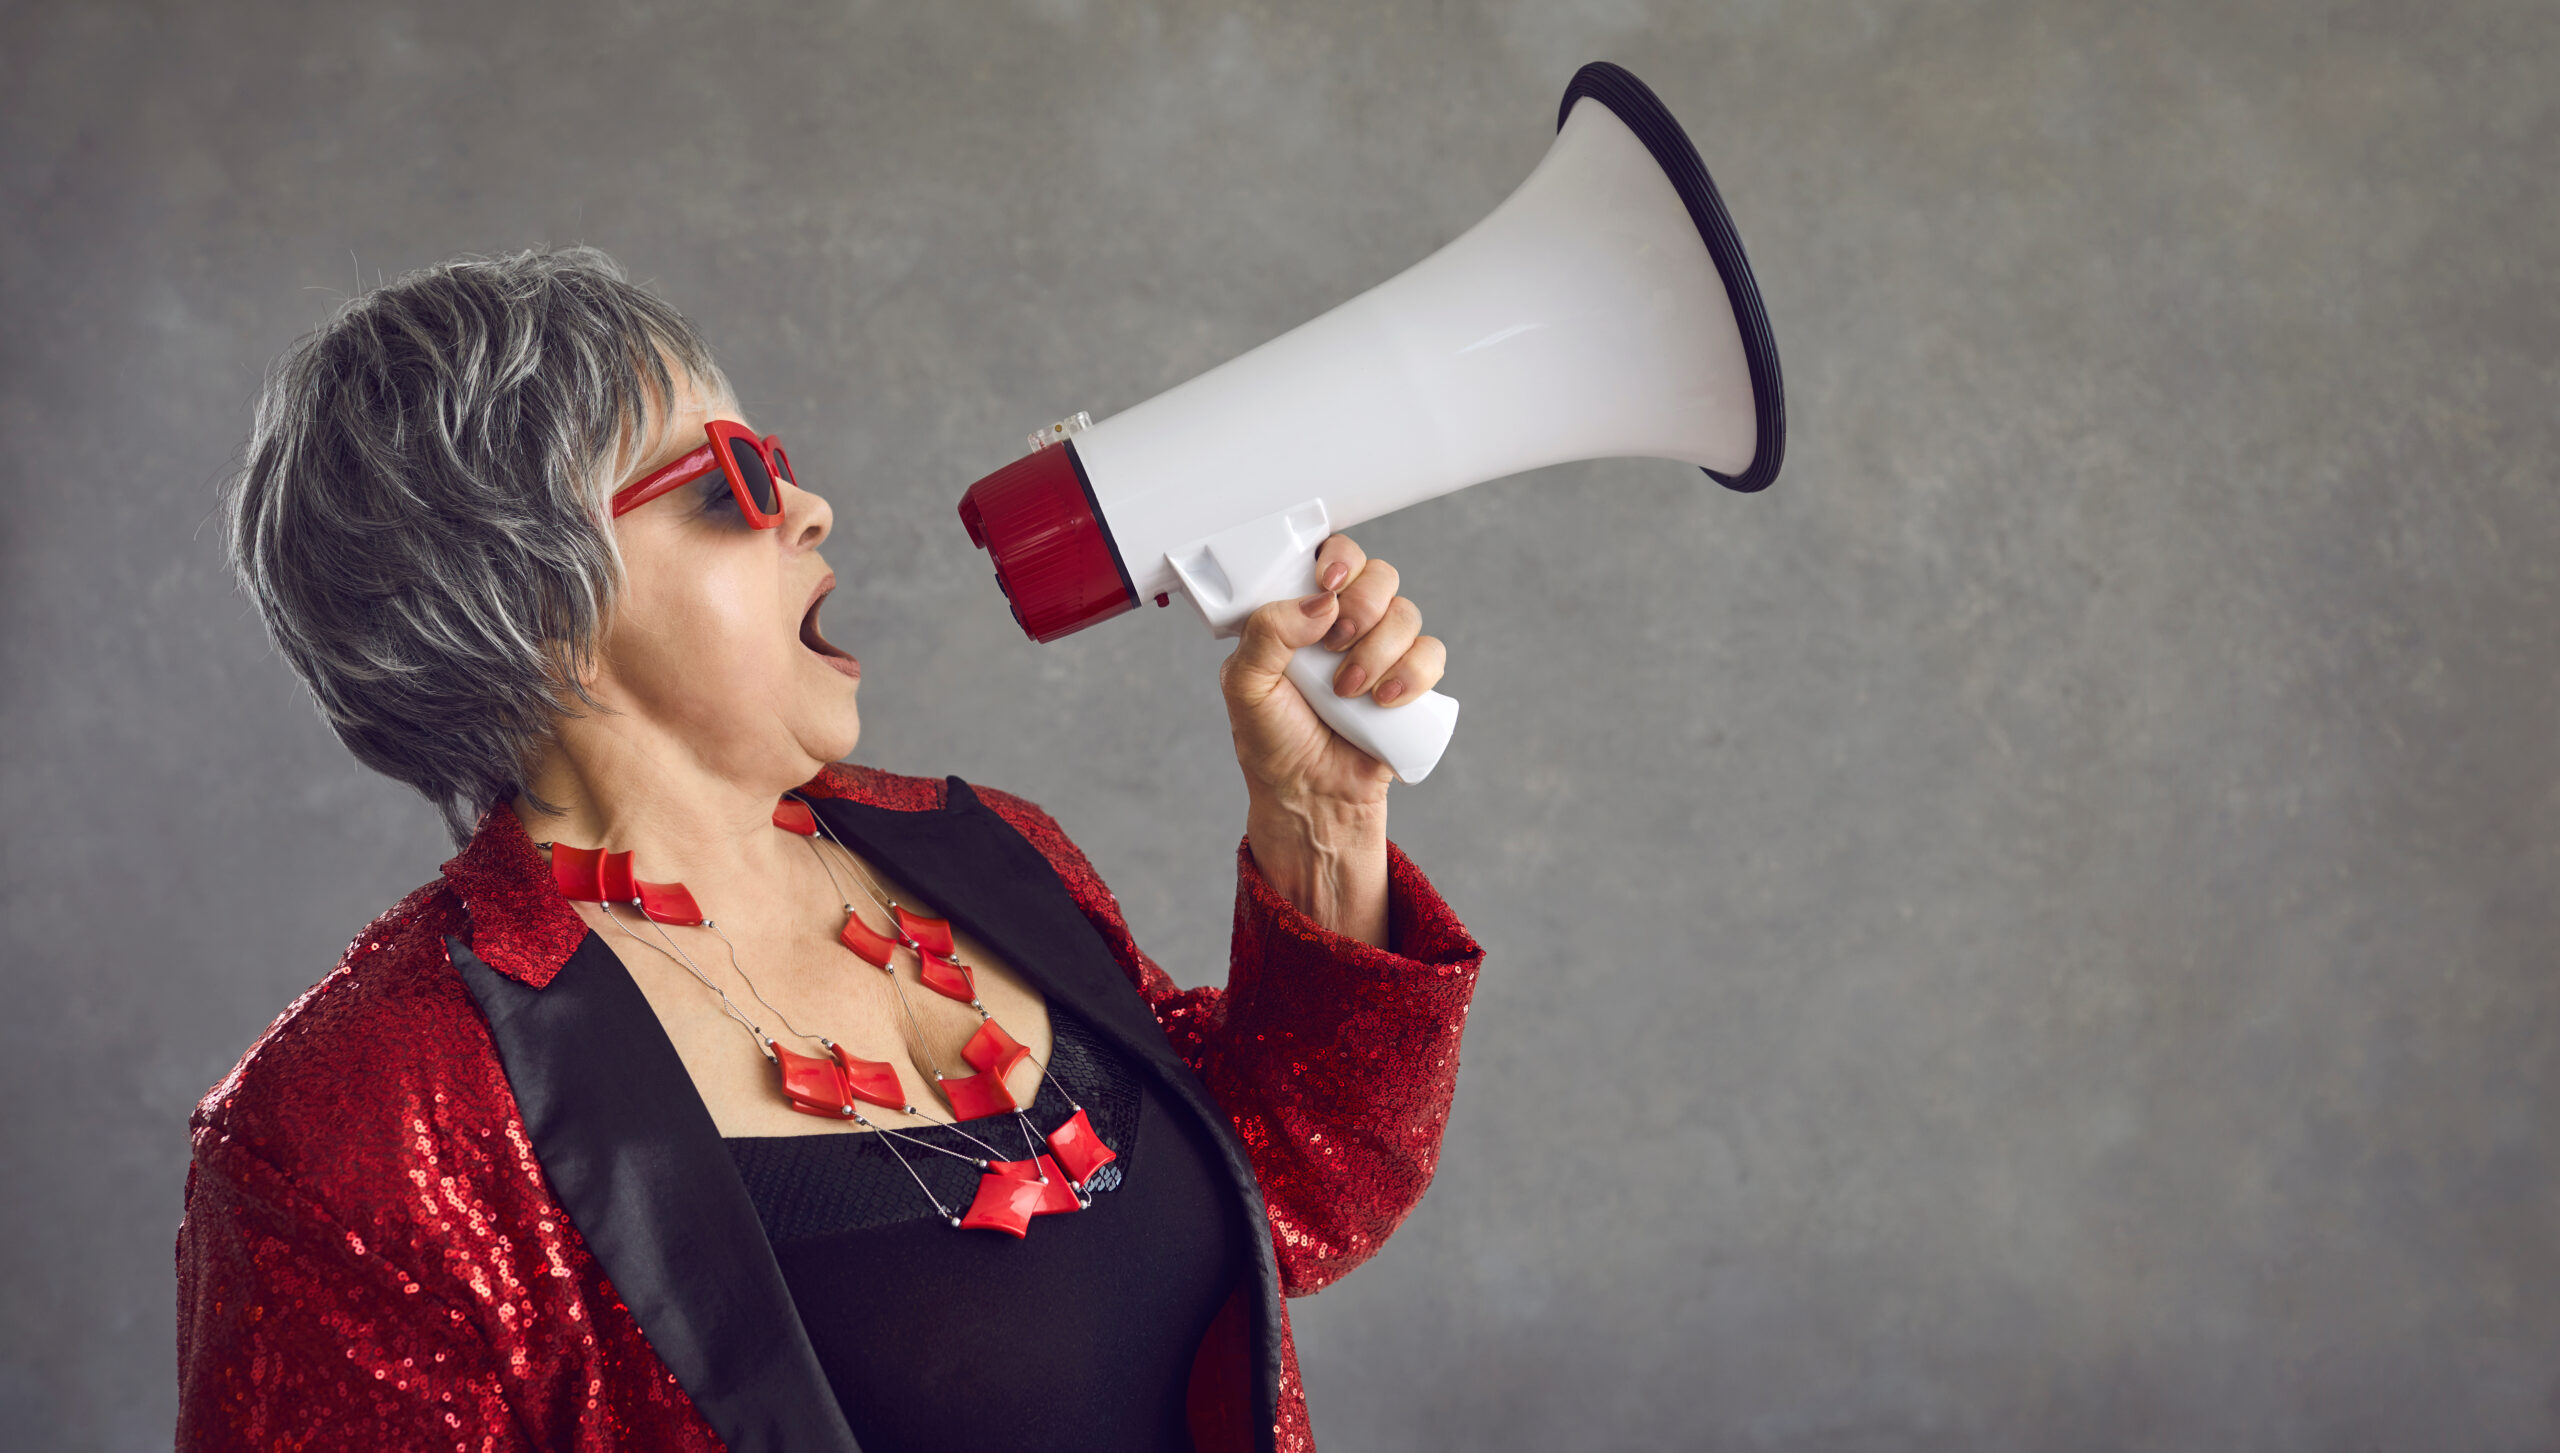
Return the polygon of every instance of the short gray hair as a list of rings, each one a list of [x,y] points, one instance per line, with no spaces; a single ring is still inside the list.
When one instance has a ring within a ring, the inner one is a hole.
[[[670,361],[716,391],[726,386],[695,328],[598,251],[584,247],[461,259],[409,273],[353,299],[275,362],[257,404],[252,436],[225,503],[229,559],[278,648],[302,679],[332,730],[360,761],[424,794],[459,844],[482,811],[515,793],[560,715],[585,697],[574,681],[620,588],[621,568],[603,497],[613,470],[674,392]]]

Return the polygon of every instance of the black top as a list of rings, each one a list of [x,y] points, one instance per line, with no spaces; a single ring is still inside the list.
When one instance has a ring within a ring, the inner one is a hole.
[[[996,1231],[955,1230],[937,1216],[916,1176],[954,1213],[966,1211],[981,1175],[971,1164],[917,1144],[921,1140],[978,1158],[988,1153],[958,1131],[932,1126],[894,1144],[878,1133],[725,1139],[840,1408],[867,1453],[965,1449],[1191,1450],[1183,1407],[1191,1359],[1209,1323],[1249,1264],[1212,1144],[1083,1022],[1053,1002],[1051,1072],[1029,1114],[1041,1134],[1073,1114],[1062,1084],[1119,1159],[1095,1174],[1090,1209],[1036,1218],[1020,1241]],[[1022,1126],[1010,1115],[963,1122],[962,1130],[1009,1160],[1028,1157]]]
[[[860,1453],[736,1163],[654,1010],[606,942],[591,931],[542,988],[480,960],[466,934],[447,937],[454,965],[486,1022],[544,1177],[683,1395],[735,1453]],[[1146,1123],[1213,1151],[1221,1213],[1239,1228],[1246,1440],[1263,1453],[1277,1444],[1284,1332],[1278,1261],[1250,1157],[1228,1116],[1178,1054],[1116,955],[1044,853],[954,776],[939,809],[896,809],[821,797],[811,805],[836,834],[1010,964],[1050,1005],[1069,1009],[1138,1074],[1148,1093]],[[1149,1128],[1145,1142],[1136,1164],[1154,1166],[1164,1133]],[[1093,1212],[1035,1221],[1035,1234],[1067,1229]],[[1239,1391],[1221,1368],[1221,1396]]]

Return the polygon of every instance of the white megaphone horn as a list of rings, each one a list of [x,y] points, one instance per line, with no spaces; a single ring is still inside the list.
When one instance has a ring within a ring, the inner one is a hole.
[[[1406,272],[1280,337],[1097,425],[1078,415],[1034,435],[1032,453],[971,485],[958,508],[972,542],[989,551],[1019,624],[1044,643],[1174,592],[1189,598],[1216,634],[1233,636],[1259,605],[1314,592],[1314,552],[1328,534],[1473,484],[1556,463],[1610,457],[1659,457],[1695,465],[1735,491],[1759,491],[1775,478],[1784,452],[1784,406],[1777,351],[1743,249],[1696,149],[1648,87],[1616,65],[1590,64],[1575,75],[1560,104],[1557,139],[1524,184],[1479,224]],[[1434,768],[1454,727],[1458,703],[1434,691],[1390,708],[1331,690],[1340,655],[1313,645],[1296,652],[1286,674],[1330,727],[1413,783]]]

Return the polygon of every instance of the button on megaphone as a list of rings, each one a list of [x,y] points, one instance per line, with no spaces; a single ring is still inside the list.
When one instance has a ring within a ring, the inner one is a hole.
[[[1079,415],[1034,435],[1032,453],[971,485],[958,508],[973,543],[988,550],[1017,620],[1032,638],[1048,642],[1172,592],[1185,596],[1218,635],[1234,635],[1259,605],[1315,591],[1314,553],[1327,534],[1470,485],[1551,464],[1608,457],[1659,457],[1696,465],[1735,491],[1764,489],[1781,467],[1785,424],[1779,362],[1754,279],[1718,193],[1687,137],[1647,86],[1616,65],[1590,64],[1576,74],[1559,107],[1558,136],[1540,165],[1500,207],[1460,237],[1407,271],[1291,332],[1097,425]],[[1415,783],[1433,770],[1454,728],[1458,703],[1434,691],[1391,709],[1329,689],[1339,655],[1313,645],[1296,652],[1287,675],[1332,729]]]

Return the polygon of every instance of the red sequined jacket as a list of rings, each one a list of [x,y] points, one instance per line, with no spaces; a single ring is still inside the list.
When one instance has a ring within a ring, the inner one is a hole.
[[[365,929],[333,972],[288,1008],[198,1105],[177,1260],[181,1448],[550,1449],[854,1448],[710,1118],[679,1073],[683,1104],[630,1106],[583,1028],[646,1004],[562,897],[517,819],[501,805],[444,871]],[[1232,1148],[1238,1203],[1269,1229],[1253,1272],[1212,1326],[1192,1368],[1191,1425],[1202,1449],[1308,1449],[1310,1435],[1280,1297],[1318,1291],[1372,1254],[1418,1200],[1433,1174],[1481,950],[1411,862],[1391,848],[1391,951],[1330,934],[1274,893],[1242,850],[1227,986],[1181,990],[1133,942],[1112,894],[1047,813],[1012,795],[845,766],[803,788],[833,825],[1005,955],[1023,975],[1155,1066]]]

